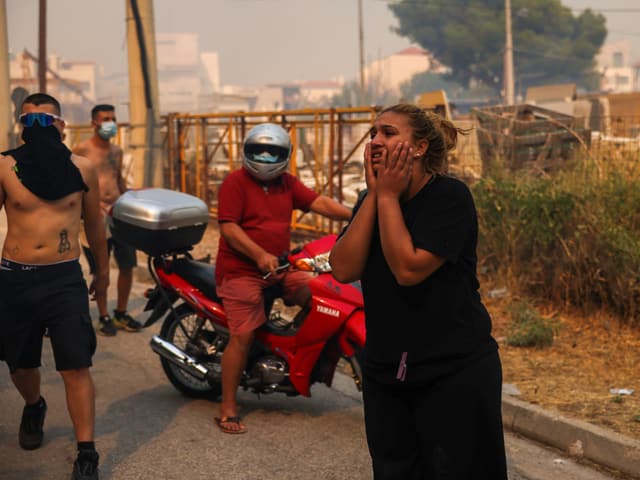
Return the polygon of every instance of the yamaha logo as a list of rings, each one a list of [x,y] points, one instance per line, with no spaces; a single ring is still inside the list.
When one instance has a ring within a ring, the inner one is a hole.
[[[339,317],[340,314],[338,310],[320,305],[317,306],[317,311],[324,314],[335,317]]]

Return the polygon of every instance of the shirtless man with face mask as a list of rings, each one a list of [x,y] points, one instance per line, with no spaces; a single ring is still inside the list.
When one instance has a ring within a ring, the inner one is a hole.
[[[93,136],[75,147],[73,152],[89,159],[98,171],[100,195],[100,205],[105,216],[113,204],[122,193],[126,191],[126,182],[123,176],[123,150],[110,140],[117,132],[115,109],[112,105],[101,104],[96,106],[91,110],[92,125],[94,129]],[[117,305],[112,319],[107,310],[107,296],[95,296],[99,312],[99,322],[98,333],[107,336],[112,336],[116,334],[117,328],[132,332],[139,331],[143,327],[126,312],[133,281],[133,269],[137,264],[135,248],[108,238],[108,250],[113,252],[119,271],[117,282]],[[94,263],[90,250],[84,246],[85,253],[92,272],[94,267]]]
[[[25,402],[19,432],[19,444],[23,449],[32,450],[41,446],[47,405],[41,394],[39,371],[44,331],[48,330],[56,366],[64,382],[68,410],[74,427],[79,455],[74,465],[72,479],[98,479],[98,456],[94,442],[95,397],[93,382],[89,371],[96,346],[96,338],[89,314],[89,294],[105,296],[109,281],[106,236],[99,204],[98,177],[96,169],[88,159],[74,155],[61,141],[65,125],[58,101],[47,94],[37,93],[27,97],[21,108],[24,146],[0,154],[0,208],[5,207],[8,227],[0,262],[0,359],[7,362],[12,380]],[[85,233],[96,263],[93,279],[88,290],[78,260],[80,253],[79,234],[82,217]]]

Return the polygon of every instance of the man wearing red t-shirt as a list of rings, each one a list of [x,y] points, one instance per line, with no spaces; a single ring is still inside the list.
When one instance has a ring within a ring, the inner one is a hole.
[[[291,152],[291,142],[287,132],[276,124],[264,123],[249,130],[243,146],[243,168],[228,174],[220,189],[218,199],[218,219],[221,233],[216,264],[216,282],[218,295],[222,298],[230,329],[230,339],[222,357],[222,400],[219,417],[214,418],[216,423],[224,433],[244,433],[248,430],[237,413],[236,392],[256,330],[267,320],[264,309],[263,288],[278,283],[282,285],[285,302],[304,305],[310,296],[307,285],[310,278],[305,272],[276,272],[278,257],[290,249],[290,223],[293,210],[312,211],[336,220],[350,220],[351,211],[327,196],[320,195],[307,187],[294,176],[286,172]],[[271,273],[267,279],[263,279],[263,274]]]

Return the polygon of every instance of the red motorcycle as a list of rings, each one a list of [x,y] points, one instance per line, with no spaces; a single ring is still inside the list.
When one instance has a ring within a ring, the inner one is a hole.
[[[223,305],[216,293],[214,265],[193,259],[189,252],[190,247],[177,247],[192,230],[185,231],[179,236],[168,231],[185,227],[164,227],[150,220],[149,208],[142,217],[133,199],[123,199],[115,204],[110,221],[113,236],[149,252],[148,268],[157,286],[146,292],[148,300],[145,310],[152,312],[143,326],[147,327],[164,317],[160,333],[152,338],[150,348],[160,356],[163,369],[169,380],[179,391],[191,397],[217,398],[221,393],[221,359],[229,339],[228,325]],[[306,244],[281,258],[281,269],[291,268],[314,272],[309,284],[311,299],[308,305],[297,313],[291,322],[283,322],[279,314],[271,311],[275,300],[280,297],[277,286],[265,289],[265,310],[268,320],[257,332],[240,385],[256,393],[282,392],[291,395],[310,396],[310,386],[319,381],[331,386],[336,368],[341,358],[348,363],[357,387],[361,387],[362,375],[358,357],[366,339],[362,293],[358,284],[341,284],[331,276],[328,254],[336,239],[336,235],[330,235]],[[147,191],[137,191],[148,199],[152,195]],[[165,191],[161,193],[173,197],[179,192]],[[159,211],[157,217],[166,217],[166,212]],[[144,225],[136,220],[143,217]],[[159,235],[169,235],[158,240]]]

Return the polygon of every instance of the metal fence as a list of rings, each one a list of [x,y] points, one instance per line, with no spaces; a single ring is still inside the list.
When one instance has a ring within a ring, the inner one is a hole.
[[[255,125],[267,121],[279,124],[289,131],[294,145],[289,170],[311,188],[349,206],[354,205],[358,194],[365,186],[362,158],[369,132],[379,108],[374,107],[311,109],[283,111],[218,113],[204,114],[170,114],[163,118],[162,136],[163,146],[164,186],[198,196],[206,202],[213,218],[217,215],[217,191],[228,173],[242,166],[241,148],[244,135]],[[576,154],[601,160],[623,160],[636,168],[640,158],[640,116],[605,116],[581,121],[589,133],[589,140],[576,149]],[[480,126],[475,119],[469,117],[455,120],[456,125],[469,130],[469,135],[461,136],[449,164],[450,172],[468,181],[480,179],[483,173],[483,151],[478,136]],[[292,219],[292,228],[301,234],[336,233],[341,225],[318,215],[295,212]],[[125,174],[132,172],[128,124],[121,124],[116,142],[125,150]],[[71,147],[92,134],[91,126],[73,125],[67,128],[65,142]]]
[[[242,166],[242,142],[249,129],[258,124],[267,121],[278,124],[289,131],[294,146],[290,163],[290,171],[312,189],[348,205],[354,205],[358,193],[364,186],[364,174],[362,166],[362,152],[377,111],[375,107],[367,108],[311,109],[283,111],[218,113],[212,114],[169,114],[166,123],[168,161],[165,166],[165,176],[168,186],[200,197],[207,203],[213,216],[217,215],[217,193],[220,185],[228,173]],[[340,227],[339,223],[311,213],[303,214],[296,212],[292,219],[292,228],[298,231],[310,233],[335,233]]]

